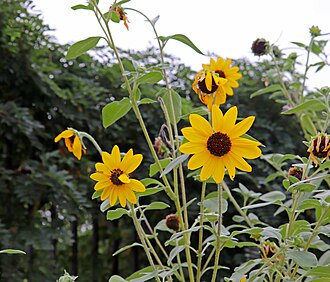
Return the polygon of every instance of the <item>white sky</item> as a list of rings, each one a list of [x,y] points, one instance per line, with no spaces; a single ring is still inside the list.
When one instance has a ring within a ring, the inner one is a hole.
[[[246,57],[253,61],[259,59],[251,53],[252,42],[257,38],[265,38],[272,43],[277,42],[280,48],[294,47],[290,41],[299,41],[307,44],[309,40],[309,28],[313,25],[317,25],[323,33],[330,33],[330,0],[234,0],[230,1],[216,0],[132,0],[123,6],[138,9],[152,19],[159,15],[160,17],[156,25],[158,34],[165,36],[181,33],[189,37],[203,53],[213,52],[225,58],[239,58]],[[42,12],[45,22],[55,29],[53,34],[57,39],[59,43],[73,43],[91,36],[103,35],[99,27],[96,19],[91,11],[81,10],[74,11],[70,8],[77,4],[86,4],[86,0],[34,0],[37,9]],[[148,46],[156,44],[155,37],[149,24],[145,22],[142,16],[131,11],[127,11],[127,15],[130,20],[128,32],[122,22],[119,24],[111,23],[115,42],[119,47],[127,49],[143,50]],[[195,70],[200,70],[202,63],[209,63],[209,59],[201,55],[179,42],[169,41],[164,50],[178,57],[186,64],[190,66]],[[318,87],[330,85],[330,68],[326,68],[319,73],[310,77],[309,85]],[[113,1],[100,0],[100,6],[105,13]],[[327,50],[330,56],[330,42]]]

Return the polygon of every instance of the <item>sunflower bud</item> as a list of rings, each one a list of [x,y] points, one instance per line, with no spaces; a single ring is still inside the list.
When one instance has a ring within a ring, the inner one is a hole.
[[[177,215],[175,214],[170,214],[166,216],[165,223],[168,228],[175,231],[178,231],[179,229],[180,224],[179,223],[179,219]]]
[[[254,55],[257,56],[261,56],[267,54],[269,50],[269,42],[267,41],[263,38],[257,38],[253,43],[251,49]]]
[[[310,33],[312,37],[315,37],[320,35],[321,33],[321,31],[319,27],[318,26],[314,26],[314,24],[309,30]]]
[[[314,138],[312,139],[311,144],[307,151],[308,152],[310,153],[310,158],[314,163],[317,167],[319,163],[318,159],[322,159],[322,162],[324,159],[328,160],[330,155],[330,144],[329,135],[325,134],[319,134]]]

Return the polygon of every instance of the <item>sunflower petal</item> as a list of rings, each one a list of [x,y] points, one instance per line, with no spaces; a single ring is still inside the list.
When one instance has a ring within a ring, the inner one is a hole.
[[[205,80],[205,84],[208,91],[211,91],[212,89],[212,83],[213,77],[211,73],[209,72],[207,72],[206,75]]]
[[[202,152],[194,155],[189,159],[188,164],[188,169],[190,170],[194,170],[199,168],[205,164],[210,156],[210,153],[206,152]]]
[[[236,172],[235,166],[233,162],[230,158],[229,155],[224,155],[223,158],[224,164],[227,169],[228,174],[231,180],[233,181],[235,176]]]
[[[195,143],[191,142],[187,142],[180,146],[179,151],[185,154],[195,154],[203,152],[206,150],[207,150],[206,145],[206,144]]]
[[[103,201],[108,198],[109,198],[111,190],[112,189],[104,189],[101,195],[101,201]]]
[[[253,146],[247,146],[243,147],[232,145],[231,151],[232,150],[236,154],[244,158],[250,159],[254,159],[260,157],[260,156],[262,153],[262,152],[259,147]]]
[[[199,131],[200,130],[195,130],[194,128],[190,127],[185,127],[187,128],[183,128],[181,131],[185,138],[189,140],[191,142],[204,144],[205,143],[206,145],[206,142],[209,136],[206,136]],[[211,132],[210,136],[212,134]]]
[[[212,175],[214,180],[216,183],[220,183],[222,182],[224,178],[225,168],[223,158],[217,158],[216,167],[215,165],[215,170],[214,170]]]
[[[252,167],[241,157],[232,152],[231,151],[230,156],[231,160],[233,160],[234,166],[243,171],[250,172],[252,171]]]
[[[223,114],[221,110],[218,106],[214,105],[212,107],[212,126],[215,132],[221,132],[223,128]]]
[[[232,131],[235,125],[237,117],[238,111],[236,106],[235,106],[233,107],[232,107],[226,112],[224,116],[224,120],[223,133],[227,133],[227,134]]]
[[[100,181],[96,183],[94,187],[94,190],[98,191],[104,189],[105,189],[111,185],[109,181]]]
[[[228,136],[229,134],[231,138],[235,138],[240,136],[246,133],[251,127],[255,119],[255,117],[253,116],[249,116],[251,117],[248,117],[236,124],[233,129],[229,132],[228,131]]]
[[[137,199],[135,194],[130,188],[126,187],[125,186],[126,197],[127,199],[130,203],[135,204],[137,203]]]
[[[69,138],[74,135],[74,132],[71,130],[65,130],[62,132],[54,138],[54,142],[57,142],[63,138]]]
[[[109,177],[106,175],[102,173],[98,172],[92,174],[91,173],[90,178],[96,181],[105,181],[109,180]]]
[[[95,166],[96,171],[100,172],[104,172],[103,173],[110,176],[111,173],[109,168],[103,163],[96,163]]]
[[[118,194],[118,196],[120,204],[123,208],[126,207],[127,200],[126,196],[126,192],[123,188]]]
[[[207,160],[202,168],[200,175],[200,180],[203,181],[204,181],[210,178],[211,174],[211,172],[208,168],[208,165],[207,164],[211,161],[209,160],[213,157],[210,155],[209,155]]]
[[[104,163],[106,167],[107,166],[110,171],[114,168],[116,167],[115,164],[115,162],[113,156],[107,152],[103,151],[102,153],[102,157],[103,163]]]
[[[113,187],[111,190],[109,198],[110,198],[110,206],[114,206],[116,204],[118,197],[118,191],[117,187]]]
[[[113,158],[114,165],[115,167],[119,167],[119,165],[121,161],[121,157],[119,147],[116,145],[115,145],[112,150],[111,155]]]
[[[199,115],[195,114],[191,114],[189,117],[190,122],[192,127],[197,131],[202,134],[206,137],[208,138],[213,132],[212,133],[212,128],[210,124],[206,119]]]
[[[132,191],[140,192],[144,192],[146,189],[144,185],[139,181],[135,179],[131,179],[131,183],[130,181],[129,186]]]
[[[120,181],[127,184],[128,183],[130,183],[130,178],[126,175],[128,174],[123,173],[125,174],[121,174],[118,178]]]
[[[142,154],[135,154],[137,155],[132,155],[128,157],[126,157],[127,155],[124,157],[120,166],[120,167],[124,172],[128,174],[134,171],[141,163],[143,158]]]

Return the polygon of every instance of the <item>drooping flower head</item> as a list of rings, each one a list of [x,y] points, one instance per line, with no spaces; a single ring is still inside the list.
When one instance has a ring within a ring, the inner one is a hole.
[[[124,21],[124,24],[127,30],[129,30],[128,22],[129,22],[125,12],[123,8],[120,6],[116,5],[116,6],[113,7],[113,6],[110,7],[110,11],[114,11],[117,15],[119,19],[119,20],[116,21],[116,22],[120,20]]]
[[[199,115],[195,114],[191,114],[189,118],[191,126],[182,129],[183,136],[189,141],[180,146],[179,150],[183,153],[193,155],[188,162],[188,169],[193,170],[201,168],[200,176],[200,180],[204,181],[208,179],[212,176],[215,182],[219,183],[223,180],[226,168],[231,181],[235,178],[236,168],[246,172],[252,172],[252,167],[244,159],[256,159],[261,155],[260,142],[250,140],[242,137],[241,136],[247,132],[253,124],[255,117],[252,116],[248,117],[236,124],[237,114],[237,107],[231,107],[224,116],[222,112],[216,105],[213,105],[211,113],[212,115],[212,126],[206,119]]]
[[[62,131],[58,136],[55,137],[54,142],[59,142],[63,137],[66,146],[69,152],[72,152],[77,159],[80,160],[82,155],[82,152],[86,153],[86,150],[83,148],[82,143],[79,137],[73,130],[69,129]]]
[[[308,149],[307,152],[311,153],[310,154],[310,159],[314,162],[317,167],[319,163],[319,159],[321,159],[321,161],[326,160],[328,160],[330,155],[330,140],[329,135],[319,133],[316,137],[312,139],[311,144]]]
[[[242,76],[239,72],[238,73],[239,69],[236,65],[231,67],[232,61],[231,59],[226,59],[225,61],[222,57],[218,57],[216,61],[212,58],[210,60],[210,64],[208,65],[204,64],[202,65],[204,70],[207,70],[215,72],[218,76],[227,80],[224,85],[225,91],[226,94],[231,96],[234,94],[233,89],[233,88],[237,88],[239,85],[237,81],[237,80],[241,78]]]
[[[270,46],[268,41],[263,38],[258,38],[252,43],[252,47],[251,48],[252,52],[255,56],[259,56],[259,57],[268,53],[269,52],[269,48]]]
[[[226,99],[226,95],[224,86],[227,80],[221,77],[216,73],[212,71],[206,71],[204,70],[197,73],[194,80],[192,87],[196,94],[198,94],[200,101],[207,106],[210,111],[213,104],[218,105],[225,103]]]
[[[131,148],[121,160],[121,157],[119,147],[115,144],[110,155],[108,152],[102,152],[102,157],[103,163],[95,163],[96,172],[89,177],[97,182],[93,188],[97,191],[102,191],[101,198],[102,201],[109,199],[110,206],[115,205],[118,199],[121,206],[125,207],[127,201],[133,204],[136,204],[137,200],[134,192],[145,192],[145,186],[138,180],[130,178],[129,174],[136,170],[144,157],[140,154],[133,155],[133,151]]]

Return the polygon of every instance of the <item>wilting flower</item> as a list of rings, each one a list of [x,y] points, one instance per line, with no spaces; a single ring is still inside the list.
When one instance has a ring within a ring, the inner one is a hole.
[[[89,177],[97,182],[93,188],[97,191],[102,190],[101,198],[102,202],[103,200],[109,199],[110,205],[111,206],[115,205],[118,199],[122,207],[126,207],[126,200],[133,204],[137,202],[136,196],[134,192],[141,192],[145,191],[145,186],[138,180],[130,178],[129,174],[133,172],[141,163],[143,156],[140,154],[133,155],[133,151],[131,148],[121,160],[119,148],[117,145],[113,147],[111,154],[107,152],[102,152],[102,157],[103,163],[95,163],[96,172]]]
[[[288,172],[288,173],[289,176],[293,176],[299,180],[299,181],[302,180],[303,170],[301,168],[295,167],[291,167]]]
[[[224,60],[222,57],[218,57],[217,61],[215,61],[212,57],[210,60],[210,65],[203,64],[203,69],[215,72],[219,77],[227,79],[226,83],[224,85],[225,91],[227,95],[233,95],[234,93],[232,88],[237,88],[239,85],[237,81],[237,80],[241,78],[242,76],[239,72],[238,74],[239,68],[236,66],[231,67],[232,60],[228,59]]]
[[[196,94],[198,94],[200,101],[207,106],[210,111],[213,104],[218,105],[225,103],[226,99],[226,91],[224,86],[228,80],[221,77],[216,73],[212,71],[203,70],[197,73],[194,80],[192,87]]]
[[[124,21],[124,24],[128,31],[129,29],[128,22],[129,22],[127,17],[126,14],[121,6],[114,6],[116,7],[111,7],[110,10],[112,10],[116,13],[120,20]]]
[[[267,41],[263,38],[257,38],[253,43],[251,49],[254,55],[259,56],[261,56],[267,54],[269,50],[269,42]]]
[[[324,159],[328,160],[330,155],[330,142],[329,135],[325,134],[318,134],[311,142],[311,144],[307,151],[308,152],[310,153],[310,159],[314,162],[317,167],[319,163],[318,159]]]
[[[264,243],[262,248],[260,250],[260,254],[263,260],[266,260],[272,257],[278,252],[278,248],[276,244],[274,242],[270,242],[268,241]],[[276,258],[275,256],[274,262],[275,262],[280,258],[278,255]]]
[[[82,155],[82,152],[86,153],[86,150],[82,147],[82,143],[78,135],[76,135],[74,131],[69,129],[67,130],[65,130],[55,137],[54,142],[57,142],[64,138],[65,144],[69,152],[72,152],[77,159],[80,160]]]
[[[236,168],[247,172],[251,172],[252,168],[244,159],[253,159],[258,158],[261,154],[260,143],[241,137],[244,134],[250,129],[255,119],[253,116],[248,117],[236,124],[237,114],[238,114],[237,107],[233,107],[228,110],[224,116],[221,111],[216,105],[212,105],[212,127],[206,119],[199,115],[195,114],[191,114],[189,118],[191,127],[182,128],[182,133],[189,142],[180,146],[180,151],[185,154],[193,154],[188,163],[188,169],[193,170],[202,167],[200,174],[200,180],[204,181],[208,179],[212,176],[216,183],[220,183],[224,179],[225,167],[231,180],[235,178]]]

